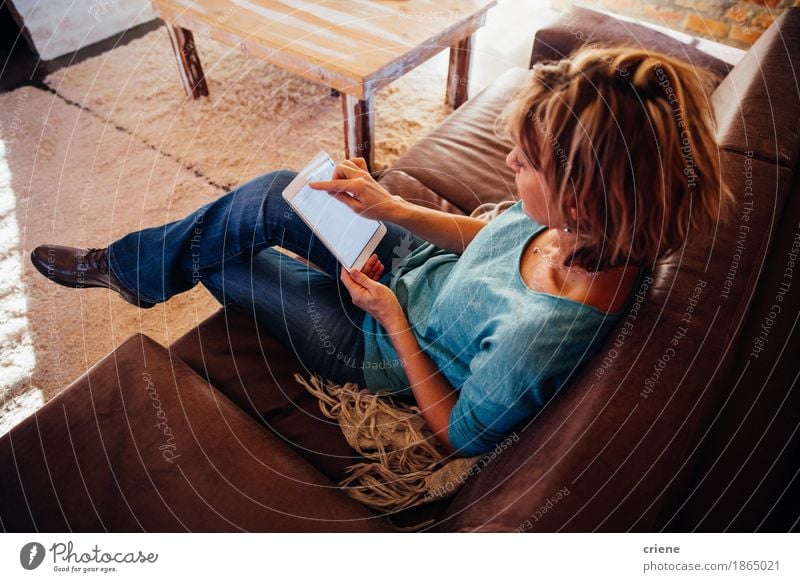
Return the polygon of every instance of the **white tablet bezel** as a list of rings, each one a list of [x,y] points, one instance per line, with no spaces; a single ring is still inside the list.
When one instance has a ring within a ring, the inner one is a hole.
[[[351,266],[346,265],[338,252],[330,242],[325,238],[324,234],[314,229],[312,223],[294,203],[294,198],[309,180],[311,172],[321,164],[329,161],[333,167],[335,164],[330,156],[323,149],[302,169],[282,192],[283,197],[291,207],[309,227],[325,246],[336,258],[339,263],[343,265],[348,272],[361,269],[385,235],[387,230],[382,221],[378,221],[378,228]]]

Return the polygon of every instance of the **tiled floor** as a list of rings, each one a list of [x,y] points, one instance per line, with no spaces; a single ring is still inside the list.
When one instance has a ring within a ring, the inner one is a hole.
[[[0,9],[0,93],[13,90],[24,85],[31,85],[46,89],[41,80],[53,71],[105,52],[146,34],[162,25],[161,20],[154,20],[128,30],[86,47],[76,52],[48,61],[42,61],[29,47],[26,41],[19,33],[19,29],[10,14],[7,6],[3,5]]]

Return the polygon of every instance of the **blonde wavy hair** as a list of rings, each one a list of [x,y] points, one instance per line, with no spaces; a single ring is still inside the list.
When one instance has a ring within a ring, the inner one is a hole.
[[[582,49],[565,60],[540,63],[531,68],[527,82],[518,90],[499,119],[499,131],[516,144],[541,176],[552,197],[557,218],[577,234],[577,250],[565,261],[594,271],[630,263],[647,266],[680,247],[691,233],[712,233],[717,223],[729,219],[735,198],[722,178],[714,117],[708,98],[715,78],[707,71],[660,53],[629,47],[594,47]],[[576,220],[571,217],[570,208],[576,209]]]

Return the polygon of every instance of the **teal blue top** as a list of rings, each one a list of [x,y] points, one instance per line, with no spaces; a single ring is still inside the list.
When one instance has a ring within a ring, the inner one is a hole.
[[[520,272],[521,253],[530,239],[546,228],[526,215],[520,200],[483,227],[460,256],[429,243],[421,244],[402,260],[386,279],[402,305],[420,346],[460,395],[450,417],[448,435],[451,445],[463,456],[474,456],[490,450],[522,421],[533,417],[582,363],[598,350],[624,310],[608,313],[569,299],[532,290],[525,284]],[[368,390],[378,393],[389,392],[406,399],[413,399],[407,378],[389,337],[382,326],[367,313],[363,326],[365,343],[364,374]]]

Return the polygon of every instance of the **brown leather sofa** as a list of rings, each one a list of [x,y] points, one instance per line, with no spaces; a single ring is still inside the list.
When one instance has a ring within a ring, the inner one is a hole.
[[[250,316],[235,309],[222,310],[167,348],[142,335],[133,336],[32,416],[0,439],[0,522],[4,531],[387,531],[433,519],[426,531],[789,531],[798,525],[799,400],[797,326],[800,303],[800,181],[796,175],[800,153],[800,9],[788,9],[748,53],[681,35],[667,36],[652,28],[576,7],[536,36],[531,62],[565,56],[583,42],[625,42],[673,54],[725,76],[711,96],[719,124],[720,158],[740,208],[735,222],[707,236],[688,240],[683,250],[657,264],[607,344],[536,417],[518,428],[519,440],[498,454],[488,454],[454,498],[386,516],[353,501],[335,485],[357,459],[336,425],[321,415],[316,400],[294,382],[293,372],[308,372],[273,338],[256,329]],[[494,118],[526,72],[512,69],[462,107],[380,176],[391,191],[419,203],[467,214],[483,202],[509,200],[513,195],[513,176],[502,162],[509,146],[493,133]]]

